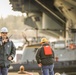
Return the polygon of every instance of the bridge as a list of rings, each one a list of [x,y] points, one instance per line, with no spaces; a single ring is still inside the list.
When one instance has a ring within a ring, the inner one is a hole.
[[[75,12],[76,14],[76,7],[75,9],[76,5],[76,1],[74,0],[68,0],[70,1],[66,0],[10,0],[10,2],[12,5],[14,11],[19,11],[23,13],[26,13],[27,15],[27,16],[24,20],[25,25],[27,25],[36,29],[37,29],[42,33],[53,36],[59,38],[59,36],[62,36],[64,38],[68,38],[69,36],[68,32],[71,30],[69,29],[71,29],[75,30],[76,26],[76,22],[75,21],[76,17]]]

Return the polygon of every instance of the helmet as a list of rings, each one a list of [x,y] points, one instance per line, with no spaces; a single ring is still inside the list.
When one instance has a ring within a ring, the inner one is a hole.
[[[54,74],[56,75],[61,75],[61,74],[57,72],[57,73]]]
[[[49,41],[45,38],[42,38],[41,41],[42,44],[44,42],[45,43]]]
[[[0,32],[8,32],[8,29],[5,27],[1,28],[1,31]]]

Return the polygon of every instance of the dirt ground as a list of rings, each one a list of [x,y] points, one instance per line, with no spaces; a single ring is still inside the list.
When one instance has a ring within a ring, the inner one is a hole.
[[[34,72],[29,74],[18,74],[18,72],[9,72],[8,75],[39,75],[39,74]]]

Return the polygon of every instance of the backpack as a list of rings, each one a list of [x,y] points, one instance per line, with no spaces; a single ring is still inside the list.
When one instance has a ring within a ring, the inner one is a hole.
[[[52,49],[50,46],[46,46],[42,47],[44,48],[44,54],[47,55],[52,55],[53,54]]]

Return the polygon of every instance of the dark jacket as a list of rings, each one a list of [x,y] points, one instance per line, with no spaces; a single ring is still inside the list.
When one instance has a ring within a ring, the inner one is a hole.
[[[15,58],[16,49],[13,43],[13,42],[8,39],[8,42],[4,43],[2,43],[2,38],[0,36],[0,67],[9,67],[11,62],[12,61],[8,60],[8,57],[11,56],[13,60],[14,56]]]
[[[46,56],[44,53],[44,49],[43,46],[45,46],[50,45],[45,43],[38,49],[36,56],[36,59],[38,64],[41,63],[43,64],[41,65],[50,65],[54,63],[54,53],[52,49],[53,54],[51,55]]]

